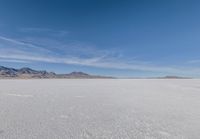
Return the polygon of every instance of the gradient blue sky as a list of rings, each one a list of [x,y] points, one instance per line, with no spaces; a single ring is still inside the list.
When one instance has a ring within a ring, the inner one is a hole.
[[[96,74],[118,76],[125,77],[129,76],[134,77],[175,75],[184,76],[200,77],[200,2],[192,0],[111,0],[18,0],[0,0],[0,65],[5,66],[18,68],[23,67],[30,67],[35,69],[53,71],[60,73],[67,73],[73,71],[81,71]]]

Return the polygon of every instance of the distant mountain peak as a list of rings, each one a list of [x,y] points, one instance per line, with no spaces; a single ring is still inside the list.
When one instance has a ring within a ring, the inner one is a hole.
[[[19,69],[9,68],[2,66],[0,66],[0,78],[25,78],[29,79],[30,78],[112,78],[110,77],[100,76],[92,75],[86,74],[88,73],[80,72],[81,71],[77,72],[75,71],[68,74],[57,74],[53,72],[42,71],[34,70],[28,67],[24,67]]]
[[[75,71],[68,74],[71,75],[83,75],[88,76],[89,74],[82,72],[78,71],[80,72]]]
[[[31,74],[36,73],[40,72],[27,67],[24,67],[20,69],[17,71],[23,74],[30,74],[33,73]]]
[[[173,75],[165,75],[167,76],[159,77],[154,77],[154,79],[193,79],[190,77],[179,76]]]

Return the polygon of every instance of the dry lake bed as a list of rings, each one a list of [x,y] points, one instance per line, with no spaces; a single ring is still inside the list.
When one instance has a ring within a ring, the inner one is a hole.
[[[41,80],[0,80],[0,139],[200,139],[200,80],[190,79],[165,80],[159,79],[84,79],[54,79],[50,80],[45,79]]]

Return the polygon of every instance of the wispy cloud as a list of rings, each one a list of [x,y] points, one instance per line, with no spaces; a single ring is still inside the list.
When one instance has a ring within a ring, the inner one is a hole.
[[[0,61],[9,62],[39,62],[56,63],[87,66],[93,67],[113,69],[124,70],[136,70],[141,71],[160,72],[170,74],[195,74],[199,75],[200,71],[200,68],[191,68],[172,66],[159,66],[151,64],[147,61],[139,61],[135,60],[131,61],[118,55],[119,53],[108,50],[101,50],[97,49],[93,46],[89,47],[87,45],[79,43],[61,43],[56,40],[51,41],[54,43],[49,43],[48,39],[40,43],[41,39],[37,40],[26,40],[28,39],[22,40],[16,39],[3,36],[0,36]],[[55,46],[53,45],[58,44]],[[33,42],[36,41],[36,43]]]
[[[196,64],[200,63],[200,59],[196,59],[194,60],[190,60],[186,63],[192,64]]]
[[[200,71],[200,69],[198,68],[193,68],[175,67],[163,67],[152,65],[140,65],[132,63],[133,64],[128,64],[124,62],[120,61],[111,61],[106,58],[98,58],[100,57],[95,58],[83,59],[76,57],[68,57],[63,58],[48,56],[39,56],[21,55],[12,55],[10,56],[1,54],[0,57],[6,59],[6,58],[13,59],[18,59],[16,62],[20,61],[18,60],[25,61],[36,61],[41,62],[56,63],[67,64],[78,65],[95,67],[102,68],[116,69],[127,70],[135,70],[144,71],[159,72],[171,74],[198,74]]]
[[[1,59],[0,57],[0,62],[13,63],[30,63],[30,61],[22,60],[15,59],[11,59],[7,58],[8,59]]]
[[[28,42],[21,41],[16,39],[8,38],[9,37],[0,36],[0,46],[1,46],[0,48],[7,49],[5,48],[9,49],[7,48],[17,49],[15,50],[19,49],[20,50],[25,48],[26,49],[30,49],[28,50],[33,49],[34,49],[38,51],[42,51],[49,52],[49,50],[38,46],[30,43]]]
[[[46,34],[54,36],[63,37],[67,36],[69,33],[69,31],[63,30],[55,30],[47,28],[42,28],[32,27],[29,27],[25,28],[20,28],[20,31],[27,33],[38,33],[48,35]]]

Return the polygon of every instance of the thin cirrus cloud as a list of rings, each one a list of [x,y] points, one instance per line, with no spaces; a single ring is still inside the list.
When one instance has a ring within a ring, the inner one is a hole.
[[[69,31],[63,30],[55,30],[47,28],[41,28],[31,27],[28,27],[24,28],[20,28],[19,31],[21,32],[28,33],[32,33],[32,34],[36,33],[40,33],[41,35],[41,33],[47,35],[45,34],[49,34],[51,36],[55,36],[53,37],[57,36],[60,37],[64,37],[68,35],[69,33]]]
[[[5,59],[1,58],[0,61],[1,62],[14,63],[30,63],[30,61],[23,60],[13,59],[8,59],[10,58]]]
[[[55,40],[53,42],[60,46],[54,47],[44,47],[51,44],[48,43],[36,44],[33,42],[25,40],[19,40],[3,36],[0,36],[0,61],[3,62],[27,63],[32,62],[36,62],[59,63],[64,64],[79,65],[92,67],[103,68],[123,70],[133,70],[144,71],[157,72],[173,74],[181,73],[182,74],[190,74],[199,73],[200,69],[196,68],[191,68],[189,69],[184,67],[156,66],[148,63],[144,61],[140,61],[126,62],[130,60],[120,58],[112,52],[108,51],[95,49],[91,47],[82,48],[80,43],[76,44],[77,43],[67,44],[61,44]],[[59,53],[59,49],[65,52],[62,54]],[[70,48],[65,54],[66,48]],[[40,43],[40,40],[36,41]],[[45,41],[48,42],[48,40]],[[58,49],[58,51],[55,50]],[[77,52],[79,53],[74,53]]]
[[[199,64],[200,63],[200,59],[194,59],[196,60],[191,60],[186,63],[193,64]]]
[[[25,50],[23,51],[28,50],[26,51],[31,50],[36,50],[40,52],[42,51],[49,52],[49,50],[47,49],[45,49],[41,47],[39,47],[33,44],[25,42],[10,38],[2,36],[0,36],[0,49],[1,51],[5,50],[4,51],[8,50],[11,51],[20,51]],[[3,50],[1,50],[2,48]]]

